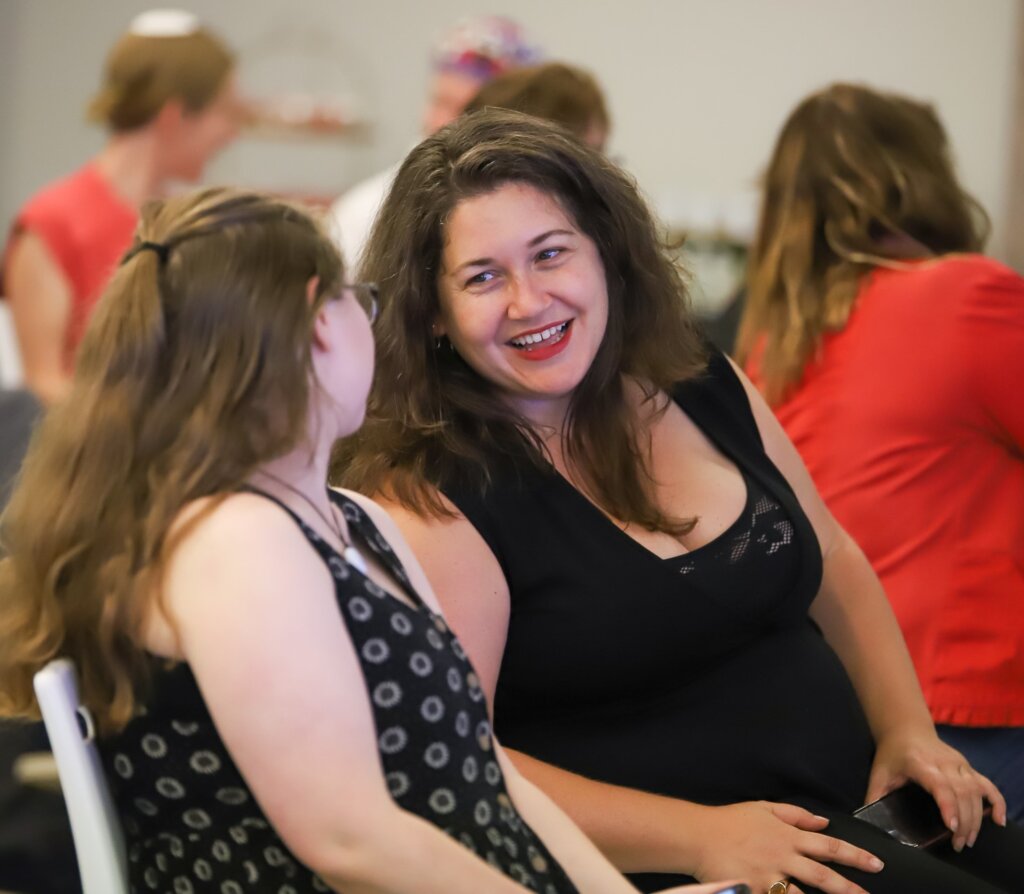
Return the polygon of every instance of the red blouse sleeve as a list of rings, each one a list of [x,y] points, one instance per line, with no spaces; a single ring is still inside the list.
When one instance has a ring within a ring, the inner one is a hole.
[[[1011,452],[1024,456],[1024,280],[1010,269],[986,260],[984,267],[973,274],[965,285],[963,301],[957,303],[956,342],[962,361],[960,367],[968,378],[968,384],[984,417],[984,423]]]

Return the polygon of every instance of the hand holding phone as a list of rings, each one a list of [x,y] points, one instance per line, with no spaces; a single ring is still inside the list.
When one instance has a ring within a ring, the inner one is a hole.
[[[952,833],[945,824],[938,806],[930,794],[915,783],[909,783],[854,811],[853,816],[875,826],[903,844],[914,847],[927,848],[949,838]]]

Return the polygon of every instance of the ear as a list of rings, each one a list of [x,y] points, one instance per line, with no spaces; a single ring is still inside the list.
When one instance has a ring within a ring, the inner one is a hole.
[[[444,322],[440,315],[437,315],[431,325],[431,334],[432,338],[436,339],[447,335],[447,331]]]
[[[329,349],[331,345],[330,330],[327,318],[327,310],[330,302],[325,301],[321,303],[314,319],[312,335],[312,342],[314,349],[323,351]],[[306,299],[308,304],[312,305],[316,297],[320,282],[319,277],[314,274],[306,284]]]

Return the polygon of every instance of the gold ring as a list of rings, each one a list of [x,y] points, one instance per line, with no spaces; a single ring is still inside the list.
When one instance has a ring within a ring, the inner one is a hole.
[[[773,883],[768,890],[768,894],[787,894],[790,884],[788,880],[783,879]]]

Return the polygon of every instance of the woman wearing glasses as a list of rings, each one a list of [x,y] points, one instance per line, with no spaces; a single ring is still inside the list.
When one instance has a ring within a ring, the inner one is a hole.
[[[0,567],[0,706],[6,714],[33,714],[32,674],[57,654],[71,656],[80,672],[83,699],[96,719],[106,768],[126,833],[132,890],[187,892],[497,892],[629,892],[634,890],[563,815],[509,766],[492,736],[481,683],[445,623],[422,572],[387,517],[364,497],[327,491],[325,474],[332,443],[361,424],[373,372],[372,288],[344,284],[338,253],[308,215],[279,201],[234,191],[211,190],[150,206],[87,334],[69,399],[50,411],[32,448],[2,530],[9,557]]]

